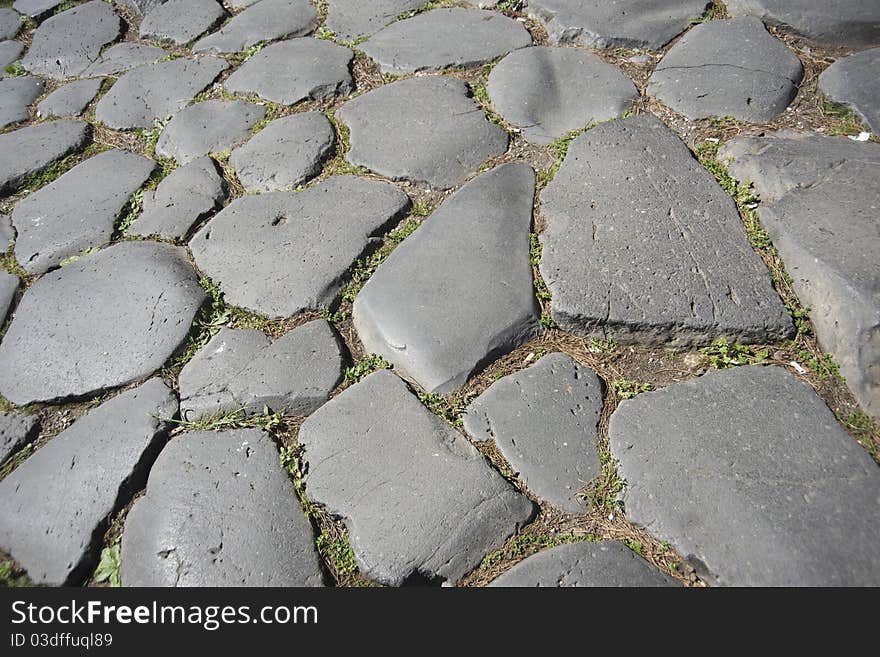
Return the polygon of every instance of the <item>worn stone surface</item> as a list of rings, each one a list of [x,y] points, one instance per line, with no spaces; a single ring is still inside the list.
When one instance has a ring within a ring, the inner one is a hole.
[[[535,184],[535,173],[524,163],[504,164],[474,179],[445,201],[417,231],[400,244],[369,280],[353,302],[353,321],[367,352],[380,354],[429,392],[447,393],[463,385],[470,375],[501,354],[510,351],[539,332],[539,309],[535,298],[529,255],[529,239]]]
[[[205,431],[183,433],[171,440],[159,456],[150,473],[145,496],[135,503],[126,519],[121,546],[121,579],[124,586],[190,587],[195,586],[319,586],[324,583],[311,525],[302,511],[290,479],[279,463],[278,451],[267,433],[254,429],[215,432]]]
[[[389,371],[375,372],[319,409],[303,425],[298,436],[308,464],[306,487],[308,497],[325,505],[331,513],[343,517],[349,530],[349,539],[362,574],[384,584],[397,585],[419,581],[455,581],[475,567],[487,553],[496,548],[534,515],[533,505],[487,465],[481,454],[450,426],[428,411],[409,390],[406,384]]]
[[[383,86],[346,103],[335,114],[351,129],[351,148],[346,157],[350,163],[366,167],[393,180],[407,179],[441,189],[451,188],[491,157],[503,154],[508,147],[508,136],[502,128],[488,121],[479,107],[468,95],[468,89],[463,81],[447,77],[432,76],[407,79]]]
[[[21,55],[24,50],[23,44],[17,41],[0,41],[0,80],[5,79],[8,75],[6,72],[6,67],[15,62]]]
[[[230,149],[233,145],[246,139],[255,125],[265,116],[266,108],[244,101],[208,100],[187,107],[173,117],[164,129],[156,144],[156,154],[162,157],[175,159],[183,164],[210,153],[218,153]]]
[[[509,123],[520,128],[529,141],[540,144],[548,144],[572,130],[581,129],[592,123],[605,121],[619,116],[629,109],[638,94],[636,87],[618,68],[603,61],[595,54],[581,50],[538,46],[519,50],[508,55],[493,69],[489,77],[487,88],[493,106]]]
[[[12,220],[18,235],[15,246],[15,256],[20,265],[31,274],[40,274],[91,247],[98,247],[110,241],[116,221],[131,196],[147,180],[156,163],[151,159],[113,148],[88,159],[17,204],[12,214]]]
[[[782,368],[755,366],[711,371],[702,377],[622,402],[609,421],[610,448],[627,483],[624,498],[628,520],[647,527],[656,538],[667,541],[693,564],[701,576],[717,584],[739,586],[877,586],[880,582],[880,555],[875,548],[880,537],[880,470],[865,450],[846,433],[825,404],[810,387]]]
[[[660,61],[650,79],[648,93],[657,97],[673,109],[691,119],[731,116],[739,120],[760,123],[768,122],[785,109],[794,98],[803,77],[803,67],[798,57],[779,40],[769,34],[759,19],[750,17],[727,20],[713,20],[696,26],[681,38]]]
[[[123,242],[44,275],[25,292],[0,346],[0,394],[17,405],[86,395],[145,378],[162,366],[174,352],[184,344],[196,313],[205,298],[183,248],[153,242]]]
[[[0,413],[0,463],[4,463],[15,452],[36,436],[38,425],[38,417],[34,415],[28,415],[21,413]]]
[[[76,585],[86,578],[96,564],[105,522],[114,511],[124,506],[146,478],[147,471],[160,448],[167,428],[164,418],[172,418],[177,411],[177,400],[165,384],[157,378],[114,398],[89,412],[37,451],[0,483],[0,548],[9,553],[26,569],[29,576],[37,585]]]
[[[409,206],[409,200],[405,193],[387,183],[349,176],[333,176],[317,185],[300,192],[280,192],[242,197],[232,202],[193,237],[190,246],[198,267],[220,285],[228,303],[272,317],[288,317],[307,309],[327,308],[336,297],[348,268],[383,234],[397,223]]]
[[[12,7],[17,11],[28,16],[36,18],[62,4],[64,0],[15,0]]]
[[[13,39],[18,33],[21,26],[21,17],[19,13],[11,8],[5,7],[0,8],[0,40]]]
[[[5,253],[14,240],[15,234],[14,230],[12,226],[10,217],[4,214],[0,214],[0,253]]]
[[[96,108],[96,118],[111,127],[119,129],[152,128],[155,119],[164,119],[180,110],[195,96],[211,84],[218,75],[229,66],[224,60],[212,57],[203,57],[193,60],[181,58],[139,67],[123,75],[99,102]]]
[[[0,268],[0,325],[1,327],[11,309],[14,297],[20,283],[18,277],[5,271]]]
[[[284,41],[268,46],[249,59],[225,81],[224,88],[231,93],[254,94],[266,100],[286,105],[292,105],[304,99],[327,98],[351,93],[354,88],[354,82],[349,70],[354,54],[350,49],[319,39],[306,37]]]
[[[183,239],[198,221],[220,207],[225,197],[224,181],[213,161],[207,157],[200,157],[177,169],[163,179],[155,191],[145,192],[143,200],[143,211],[128,230],[128,234],[144,236],[156,235],[165,239]]]
[[[184,45],[213,28],[227,15],[223,7],[215,0],[169,0],[150,10],[145,16],[139,27],[139,33],[142,38],[148,38],[180,45]]]
[[[133,11],[136,15],[145,16],[157,7],[164,3],[167,0],[118,0],[119,4],[127,7]]]
[[[42,118],[53,116],[79,116],[96,96],[101,86],[101,80],[92,78],[71,82],[53,91],[37,105],[37,115]]]
[[[880,48],[875,48],[842,58],[833,64],[819,76],[819,90],[834,101],[850,106],[865,122],[874,134],[880,134]]]
[[[465,431],[476,441],[493,440],[507,461],[534,494],[567,513],[583,513],[587,510],[577,493],[599,474],[601,469],[597,447],[597,429],[603,406],[602,384],[595,373],[579,364],[566,354],[556,353],[542,357],[535,365],[505,377],[494,383],[467,408],[463,417]]]
[[[0,130],[10,125],[30,118],[29,107],[43,93],[44,82],[38,78],[27,76],[23,76],[5,79],[0,82]]]
[[[801,303],[808,308],[813,327],[823,349],[833,354],[849,387],[867,412],[880,418],[880,270],[877,265],[877,254],[880,250],[880,223],[878,217],[880,196],[880,145],[808,133],[778,132],[762,137],[736,138],[718,154],[721,162],[731,162],[730,170],[737,179],[753,181],[762,201],[758,209],[759,216],[793,279],[792,285]]]
[[[82,76],[116,76],[141,66],[155,63],[168,56],[169,52],[159,47],[133,42],[124,42],[112,46],[104,51],[99,58],[85,69]]]
[[[706,344],[720,337],[746,343],[775,341],[791,334],[792,323],[771,283],[767,269],[748,241],[734,203],[671,130],[650,114],[604,123],[572,141],[563,165],[541,196],[541,208],[548,225],[540,237],[544,252],[539,269],[552,295],[552,317],[562,328],[577,334],[645,344]]]
[[[58,160],[69,154],[83,150],[88,141],[91,133],[89,125],[85,122],[69,120],[59,120],[26,127],[0,135],[0,194],[15,190],[27,177],[41,172]]]
[[[421,8],[425,4],[423,0],[329,0],[326,22],[327,27],[335,33],[338,39],[351,41],[373,34],[394,21],[400,15],[406,12]]]
[[[620,542],[614,541],[603,541],[596,543],[585,541],[555,547],[532,555],[492,582],[489,586],[498,587],[667,587],[678,585],[675,581],[657,569]]]
[[[260,0],[235,16],[218,31],[199,40],[193,45],[193,52],[233,53],[243,51],[260,42],[275,40],[284,37],[297,37],[309,34],[317,27],[317,13],[314,6],[307,0]]]
[[[249,191],[264,192],[295,188],[320,173],[323,162],[332,151],[335,141],[334,129],[328,119],[321,112],[307,112],[288,116],[273,121],[245,144],[233,150],[229,161],[245,189]]]

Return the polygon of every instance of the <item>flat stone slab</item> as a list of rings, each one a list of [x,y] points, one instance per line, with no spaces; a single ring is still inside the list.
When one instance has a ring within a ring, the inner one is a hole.
[[[12,221],[18,234],[15,246],[16,261],[30,274],[41,274],[58,265],[67,258],[78,255],[90,247],[97,247],[109,242],[113,234],[114,224],[134,192],[145,183],[155,166],[154,160],[113,148],[84,161],[48,185],[33,193],[17,204],[12,214]]]
[[[0,135],[0,194],[7,193],[15,189],[28,177],[43,171],[56,161],[72,153],[81,151],[87,145],[91,132],[90,125],[82,121],[58,120],[31,126]]]
[[[333,31],[339,40],[352,41],[374,34],[387,25],[395,21],[398,16],[406,12],[418,9],[425,5],[424,0],[371,0],[367,2],[363,0],[329,0],[326,22],[327,28]]]
[[[13,242],[15,237],[15,233],[9,216],[4,214],[0,214],[0,253],[5,253]]]
[[[280,465],[278,453],[269,435],[257,429],[184,433],[171,440],[159,456],[150,473],[145,496],[136,502],[127,516],[122,538],[120,574],[123,586],[180,587],[205,586],[282,586],[287,587],[322,586],[323,577],[310,522],[302,511],[290,479]]]
[[[83,396],[143,379],[157,370],[185,343],[194,317],[205,298],[183,248],[152,242],[122,242],[43,276],[26,291],[0,346],[0,393],[14,404],[23,405],[33,402]]]
[[[325,40],[306,37],[279,42],[266,47],[249,59],[225,81],[224,87],[228,92],[238,94],[253,94],[270,101],[286,105],[293,105],[302,100],[334,97],[351,93],[354,89],[354,82],[349,69],[354,56],[353,51]]]
[[[204,57],[193,60],[181,58],[138,67],[122,76],[96,105],[96,118],[110,127],[118,129],[151,128],[155,120],[164,119],[185,107],[189,101],[211,84],[218,75],[229,66],[224,60],[212,57]]]
[[[250,134],[254,126],[265,116],[266,107],[243,101],[209,100],[189,106],[174,116],[164,129],[156,144],[156,154],[161,157],[172,158],[183,164],[210,153],[219,153],[230,149],[233,145],[246,139]]]
[[[124,42],[112,46],[103,52],[99,58],[85,69],[82,76],[116,76],[141,66],[155,63],[168,56],[169,52],[161,48],[144,44],[129,42]]]
[[[36,18],[62,4],[65,0],[15,0],[12,7],[17,11],[31,17]]]
[[[307,0],[260,0],[235,16],[218,31],[197,41],[192,48],[193,52],[234,53],[244,51],[257,44],[282,38],[300,37],[311,33],[317,26],[318,19],[315,7]]]
[[[225,9],[215,0],[169,0],[150,10],[144,17],[139,28],[140,38],[147,38],[179,45],[185,45],[216,26],[227,16]]]
[[[43,81],[37,78],[28,76],[21,76],[0,80],[0,130],[15,123],[30,119],[29,107],[43,92],[44,85]]]
[[[597,429],[603,406],[603,385],[595,373],[579,364],[566,354],[554,353],[543,357],[533,366],[498,380],[468,406],[463,417],[465,431],[476,441],[493,440],[507,461],[534,494],[567,513],[583,513],[587,510],[576,494],[599,474],[601,469],[597,447]]]
[[[440,189],[452,188],[487,160],[504,153],[508,145],[508,136],[502,128],[488,121],[479,106],[469,97],[467,85],[460,80],[447,77],[431,76],[407,79],[380,87],[348,102],[335,113],[351,130],[351,148],[346,158],[351,164],[363,166],[394,180],[406,179]]]
[[[720,337],[742,343],[760,343],[780,340],[792,334],[792,323],[772,285],[764,263],[749,244],[735,204],[672,131],[650,114],[609,122],[587,131],[571,143],[564,164],[540,197],[547,228],[539,237],[544,248],[540,271],[552,295],[552,318],[565,330],[587,337],[606,337],[627,343],[682,345],[707,344]]]
[[[143,212],[126,232],[130,235],[148,236],[156,235],[164,239],[183,239],[198,221],[220,208],[225,197],[225,183],[214,162],[209,157],[200,157],[175,170],[160,182],[156,190],[145,192],[143,200]]]
[[[819,76],[819,89],[832,100],[850,106],[865,122],[874,134],[880,134],[880,48],[875,48],[842,58],[833,64]]]
[[[125,6],[133,11],[136,15],[145,16],[157,7],[164,3],[167,0],[118,0],[119,4]]]
[[[22,62],[25,69],[32,73],[58,79],[79,76],[100,54],[102,47],[116,39],[121,32],[122,21],[109,4],[100,0],[92,0],[57,14],[47,19],[34,31],[31,44]]]
[[[793,280],[792,285],[801,303],[808,308],[815,332],[823,349],[833,354],[849,387],[866,412],[880,418],[880,270],[877,265],[877,254],[880,250],[880,224],[877,211],[880,203],[880,145],[809,133],[778,132],[763,137],[737,138],[721,150],[719,157],[737,179],[753,181],[762,201],[758,211],[761,222],[770,235]]]
[[[17,41],[0,41],[0,80],[5,79],[8,75],[5,70],[7,66],[19,59],[24,49],[23,44]]]
[[[610,446],[626,484],[624,499],[628,520],[649,528],[656,538],[667,541],[692,563],[702,577],[716,584],[738,586],[877,586],[880,582],[880,555],[875,548],[880,537],[880,470],[865,450],[843,429],[829,409],[808,385],[780,367],[751,366],[711,371],[702,377],[622,402],[609,421]]]
[[[8,7],[0,8],[0,40],[13,39],[19,32],[21,25],[21,17],[19,13]]]
[[[35,437],[38,429],[38,417],[34,415],[28,415],[21,413],[0,413],[0,463],[4,462],[18,450]]]
[[[681,38],[660,61],[650,79],[647,91],[676,111],[693,120],[717,116],[731,116],[739,120],[760,123],[768,122],[785,109],[794,98],[803,77],[803,67],[798,57],[779,40],[768,33],[762,22],[758,18],[746,17],[728,20],[712,20],[696,26]]]
[[[676,36],[687,29],[693,20],[703,15],[707,4],[704,0],[616,0],[612,2],[605,0],[529,0],[526,10],[530,16],[539,20],[545,25],[551,43],[574,43],[595,48],[610,48],[621,47],[659,50]]]
[[[496,548],[534,516],[534,506],[499,475],[461,434],[426,409],[401,380],[389,371],[375,372],[319,409],[303,425],[298,436],[308,464],[306,494],[346,521],[351,545],[362,574],[381,583],[394,586],[421,581],[456,581],[475,567],[487,553]]]
[[[435,70],[453,66],[474,66],[488,62],[513,50],[531,45],[532,37],[522,24],[496,12],[455,7],[434,9],[391,24],[361,44],[359,48],[378,63],[383,73],[410,73],[427,70]]]
[[[164,439],[167,425],[161,418],[171,418],[177,411],[177,401],[170,389],[158,378],[117,396],[89,412],[37,451],[0,483],[0,496],[5,501],[0,508],[0,546],[23,566],[34,583],[44,585],[76,585],[81,583],[94,568],[105,524],[112,513],[125,504],[146,478],[147,472]]]
[[[520,128],[528,141],[546,145],[574,130],[582,129],[592,123],[613,119],[627,111],[638,96],[636,86],[618,68],[605,62],[593,53],[576,49],[537,46],[518,50],[508,55],[494,68],[489,76],[487,88],[493,107],[511,124]]]
[[[68,116],[79,116],[93,100],[99,91],[103,82],[99,79],[93,78],[73,81],[53,91],[37,105],[37,116],[43,118],[53,116],[59,117]]]
[[[246,190],[260,192],[276,191],[295,188],[319,174],[323,163],[332,152],[335,142],[335,132],[329,120],[321,112],[308,112],[284,117],[273,121],[245,144],[233,150],[229,161]]]
[[[447,393],[463,385],[471,374],[500,355],[515,348],[539,332],[539,309],[535,298],[529,255],[529,239],[535,184],[534,171],[526,164],[513,163],[500,166],[474,179],[448,198],[417,231],[400,244],[369,280],[355,299],[352,319],[366,351],[382,355],[398,369],[429,392]]]
[[[623,544],[616,541],[605,541],[594,543],[585,541],[555,547],[530,556],[493,581],[490,587],[673,587],[678,585],[674,580],[658,570]]]
[[[0,268],[0,325],[1,327],[10,311],[15,294],[20,284],[18,277],[5,271]]]
[[[273,341],[260,331],[222,329],[180,372],[181,414],[186,419],[242,409],[249,414],[261,414],[265,408],[288,415],[305,416],[316,410],[328,400],[332,391],[342,380],[343,353],[339,340],[330,325],[325,320],[315,320],[295,329]]]

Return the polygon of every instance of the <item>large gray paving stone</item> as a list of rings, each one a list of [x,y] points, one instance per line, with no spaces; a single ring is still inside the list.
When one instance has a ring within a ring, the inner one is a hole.
[[[145,16],[151,12],[152,10],[166,2],[166,0],[118,0],[118,3],[132,10],[136,15]]]
[[[0,80],[5,79],[8,75],[5,68],[19,59],[24,49],[24,45],[18,41],[0,41]]]
[[[880,134],[880,48],[875,48],[842,58],[833,64],[819,76],[819,89],[832,100],[850,106],[865,122],[875,134]]]
[[[39,78],[28,76],[23,76],[5,79],[0,82],[0,130],[14,123],[24,121],[30,118],[29,108],[43,92],[44,84]]]
[[[352,41],[373,34],[394,21],[400,15],[408,11],[418,9],[425,5],[424,0],[329,0],[326,26],[335,33],[337,38],[346,41]]]
[[[20,283],[18,277],[5,271],[0,268],[0,327],[3,324],[11,308],[14,297]]]
[[[248,102],[237,100],[232,101],[215,99],[197,103],[186,108],[174,116],[164,129],[156,144],[156,154],[161,157],[172,158],[183,164],[210,153],[219,153],[230,149],[233,145],[246,139],[250,134],[254,126],[265,116],[266,108]]]
[[[18,33],[21,27],[21,15],[16,11],[8,7],[0,8],[0,40],[13,39]]]
[[[623,402],[610,419],[609,442],[626,485],[623,496],[628,520],[648,528],[654,537],[667,541],[692,563],[703,578],[725,586],[877,586],[880,582],[880,470],[865,450],[843,429],[829,409],[810,387],[782,368],[754,366],[712,371],[702,377]]]
[[[9,216],[4,214],[0,214],[0,253],[5,253],[13,242],[15,237],[15,233]]]
[[[448,198],[417,231],[401,243],[379,268],[356,297],[353,308],[354,324],[367,352],[380,354],[429,392],[446,393],[463,385],[471,374],[501,354],[510,351],[539,332],[539,309],[534,294],[529,254],[529,239],[535,184],[534,171],[526,164],[513,163],[500,166],[474,179]]]
[[[347,271],[354,262],[379,241],[379,237],[396,224],[409,207],[409,200],[405,193],[388,183],[349,176],[334,176],[302,192],[280,192],[246,196],[235,200],[197,232],[189,244],[199,268],[219,284],[228,303],[272,317],[289,317],[304,310],[326,308],[335,300]]]
[[[546,26],[551,43],[571,42],[587,46],[601,48],[625,47],[658,50],[679,34],[687,29],[693,19],[700,17],[704,12],[708,3],[704,0],[616,0],[612,2],[605,0],[529,0],[527,7],[529,15],[540,20]]]
[[[37,116],[44,118],[52,116],[60,117],[67,116],[77,116],[81,114],[96,96],[100,89],[102,83],[100,79],[94,78],[73,81],[53,91],[37,105]]]
[[[488,121],[479,107],[468,95],[468,87],[463,81],[447,77],[430,76],[402,80],[379,88],[348,102],[335,115],[351,129],[351,148],[346,158],[351,164],[363,166],[394,180],[406,179],[440,189],[452,188],[487,160],[504,153],[508,145],[508,136],[502,128]]]
[[[758,209],[761,222],[770,235],[793,281],[792,285],[801,303],[808,308],[815,332],[823,349],[832,353],[851,390],[867,412],[880,418],[880,269],[877,265],[877,255],[880,250],[880,145],[809,133],[779,132],[762,137],[736,138],[720,151],[719,158],[740,181],[753,181],[762,202]]]
[[[403,381],[389,371],[375,372],[319,409],[303,425],[298,436],[308,465],[305,489],[309,498],[325,505],[331,513],[344,518],[358,565],[364,575],[389,586],[420,581],[457,580],[478,564],[485,554],[496,548],[534,516],[534,506],[499,475],[460,433],[431,413],[414,396]]]
[[[426,70],[435,70],[453,66],[474,66],[490,61],[509,52],[532,44],[531,36],[521,23],[495,12],[454,7],[435,9],[417,15],[411,18],[393,23],[368,39],[358,47],[378,63],[383,73],[409,73]]]
[[[543,357],[535,365],[498,380],[468,406],[463,417],[465,431],[476,441],[493,440],[505,458],[534,494],[568,513],[585,513],[585,506],[576,494],[599,474],[601,469],[597,447],[597,429],[603,406],[603,385],[595,373],[579,364],[566,354],[555,353]]]
[[[199,40],[193,46],[193,52],[205,52],[232,53],[244,51],[260,42],[271,41],[282,38],[298,37],[310,34],[317,26],[317,13],[315,7],[307,0],[260,0],[235,16],[218,31]]]
[[[158,457],[150,473],[145,496],[136,502],[127,516],[122,537],[120,575],[124,586],[182,587],[203,586],[281,586],[285,587],[322,586],[323,578],[311,524],[302,511],[290,479],[280,465],[278,453],[270,437],[260,430],[249,429],[232,431],[183,433],[171,440]]]
[[[194,60],[181,58],[139,67],[123,75],[96,105],[96,119],[115,129],[152,128],[155,120],[162,120],[182,109],[194,97],[211,84],[218,75],[229,66],[224,60],[213,57],[203,57]]]
[[[295,188],[319,174],[323,163],[332,150],[335,143],[335,134],[332,124],[321,112],[308,112],[284,117],[273,121],[245,144],[233,150],[229,161],[242,184],[249,191],[264,192]]]
[[[292,105],[302,100],[332,97],[351,93],[354,88],[354,81],[349,70],[354,54],[350,49],[319,39],[306,37],[283,41],[266,47],[249,59],[225,81],[224,87],[228,92],[240,94],[254,94],[266,100],[286,105]]]
[[[56,161],[72,153],[81,151],[87,144],[91,135],[90,125],[82,121],[58,120],[27,127],[0,135],[0,194],[7,193],[15,189],[28,177],[43,171]]]
[[[66,258],[80,254],[89,247],[97,247],[109,242],[117,219],[133,194],[147,180],[155,166],[154,160],[117,149],[112,149],[85,160],[57,179],[19,202],[12,213],[12,220],[17,232],[15,255],[20,265],[31,274],[40,274],[58,265]]]
[[[158,47],[134,42],[124,42],[112,46],[102,52],[101,56],[83,71],[82,76],[116,76],[141,66],[155,63],[169,55],[168,51]]]
[[[205,297],[184,249],[154,242],[122,242],[43,276],[25,292],[0,347],[0,393],[16,405],[86,395],[143,379],[157,370],[185,343],[195,316]]]
[[[0,483],[0,546],[21,564],[35,583],[47,585],[75,585],[80,583],[94,567],[106,523],[112,513],[124,505],[142,483],[164,440],[167,425],[163,418],[172,418],[177,411],[177,401],[172,391],[159,379],[153,379],[139,387],[121,394],[89,412],[35,453]]]
[[[215,0],[169,0],[151,9],[146,15],[139,26],[139,33],[141,37],[180,45],[184,45],[218,25],[227,14],[224,8]]]
[[[58,6],[62,4],[65,0],[15,0],[12,7],[17,11],[33,18],[37,18]]]
[[[650,114],[600,124],[574,140],[558,173],[541,195],[541,207],[548,226],[540,237],[544,249],[540,270],[552,295],[552,317],[563,329],[588,337],[609,337],[619,341],[675,345],[704,344],[720,337],[746,343],[780,340],[792,333],[792,323],[772,285],[768,271],[749,243],[734,203],[671,130]]]
[[[147,236],[156,235],[165,239],[183,239],[198,221],[220,208],[225,197],[225,183],[214,162],[209,157],[200,157],[175,170],[160,182],[156,190],[145,192],[143,200],[143,212],[133,223],[127,232],[131,235]]]
[[[520,128],[528,141],[540,144],[548,144],[572,130],[581,129],[593,122],[601,122],[618,117],[628,110],[639,95],[635,85],[616,67],[603,61],[595,54],[577,49],[538,46],[519,50],[508,55],[493,69],[489,77],[487,88],[493,106],[509,123]]]
[[[0,463],[4,462],[15,452],[36,436],[38,428],[38,416],[19,413],[0,413]]]
[[[649,81],[648,93],[657,97],[673,109],[691,119],[700,119],[715,116],[731,116],[739,120],[759,123],[768,122],[785,109],[794,98],[803,75],[803,67],[798,57],[779,40],[769,34],[759,19],[750,17],[728,20],[713,20],[696,26],[681,38],[667,53],[657,66]]]
[[[103,46],[115,40],[121,32],[122,21],[109,4],[100,0],[93,0],[50,17],[39,26],[33,34],[31,44],[22,62],[25,69],[33,73],[53,78],[65,78],[78,76],[93,62],[97,59]]]
[[[597,543],[584,541],[555,547],[530,556],[493,581],[491,587],[670,587],[678,585],[674,580],[658,570],[623,544],[616,541],[604,541]]]

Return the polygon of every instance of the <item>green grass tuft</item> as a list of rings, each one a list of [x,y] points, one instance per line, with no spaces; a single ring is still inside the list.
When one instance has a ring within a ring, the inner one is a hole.
[[[358,382],[373,372],[384,369],[390,369],[392,366],[385,358],[377,354],[369,354],[354,365],[346,369],[345,374],[345,382],[353,384]]]

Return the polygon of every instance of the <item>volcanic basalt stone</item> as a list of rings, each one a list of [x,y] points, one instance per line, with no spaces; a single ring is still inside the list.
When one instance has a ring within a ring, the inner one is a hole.
[[[58,88],[41,101],[37,106],[37,116],[45,118],[52,116],[60,117],[65,116],[79,116],[96,96],[101,87],[101,79],[86,79],[75,81]]]
[[[327,28],[333,31],[338,39],[346,41],[352,41],[373,34],[394,21],[399,16],[406,12],[418,9],[425,5],[424,0],[328,0],[328,11],[326,21]]]
[[[0,413],[0,463],[5,463],[8,458],[36,436],[38,428],[38,416],[19,413]]]
[[[131,42],[124,42],[112,46],[103,52],[99,58],[85,69],[82,76],[116,76],[141,66],[155,63],[171,54],[164,49],[149,45]]]
[[[81,121],[60,120],[47,122],[27,127],[0,135],[0,194],[7,193],[15,189],[27,178],[43,171],[56,161],[72,153],[81,151],[88,142],[91,132],[89,124]]]
[[[148,38],[180,45],[185,45],[215,26],[227,15],[223,7],[215,0],[169,0],[155,7],[146,14],[139,28],[139,33],[142,38]]]
[[[21,17],[19,13],[8,7],[0,8],[0,40],[13,39],[18,33],[21,26]]]
[[[24,121],[30,118],[29,107],[42,93],[44,86],[43,80],[29,76],[22,76],[5,79],[0,82],[0,130],[14,123]]]
[[[18,41],[0,41],[0,80],[3,80],[10,75],[6,72],[6,67],[14,63],[21,55],[24,50],[24,45]]]
[[[163,4],[167,0],[118,0],[119,4],[129,8],[136,14],[141,16],[145,16],[157,7]]]
[[[48,12],[58,6],[62,4],[65,0],[15,0],[13,7],[16,11],[33,18],[37,18]]]
[[[0,326],[2,326],[12,306],[15,294],[19,286],[20,282],[17,276],[9,273],[4,270],[0,269]]]
[[[307,0],[260,0],[235,16],[218,31],[199,40],[193,45],[193,52],[235,53],[243,51],[261,42],[271,41],[282,38],[300,37],[311,33],[316,27],[318,22],[316,8]]]
[[[12,226],[11,219],[7,214],[0,214],[0,253],[5,253],[14,240],[15,236],[14,230]]]
[[[819,80],[819,89],[832,100],[850,106],[865,122],[874,134],[880,134],[880,47],[847,56],[834,63],[821,74]]]

